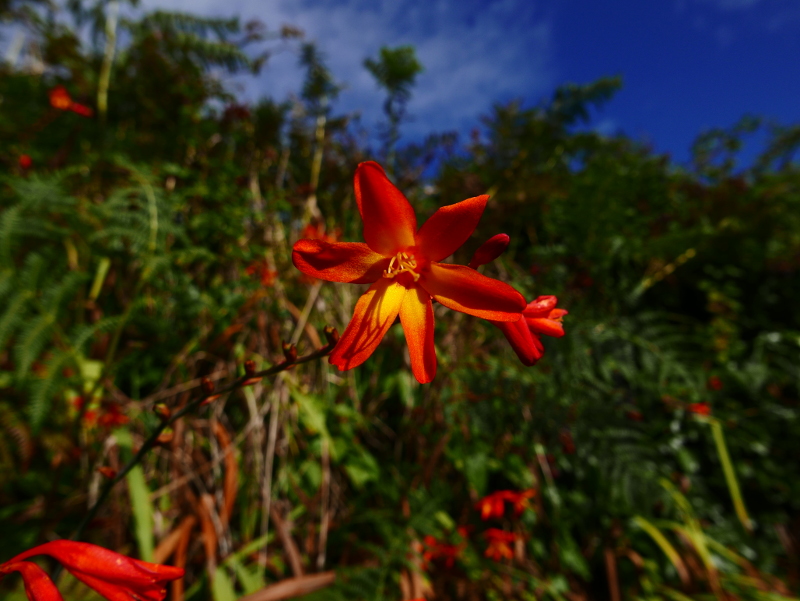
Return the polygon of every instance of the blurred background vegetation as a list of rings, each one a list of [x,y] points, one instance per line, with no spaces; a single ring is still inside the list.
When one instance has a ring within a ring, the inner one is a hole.
[[[748,166],[736,163],[743,136],[765,127],[755,118],[698,136],[689,166],[678,166],[624,136],[604,136],[584,127],[589,115],[620,88],[617,78],[563,87],[538,105],[498,104],[467,140],[437,132],[421,144],[401,144],[400,132],[419,65],[411,47],[387,48],[364,64],[386,93],[384,131],[364,132],[354,115],[335,112],[339,83],[318,50],[298,29],[164,12],[119,14],[116,2],[71,3],[57,14],[44,3],[3,0],[0,9],[8,51],[0,77],[0,561],[40,542],[72,535],[103,484],[103,471],[118,470],[158,422],[158,411],[182,407],[206,377],[220,383],[241,374],[247,359],[260,368],[283,360],[282,341],[296,343],[302,355],[322,346],[327,323],[342,331],[351,316],[359,287],[312,281],[291,266],[290,247],[300,237],[361,240],[361,224],[353,197],[352,176],[360,160],[383,162],[423,220],[438,207],[488,192],[493,197],[474,237],[453,259],[464,265],[481,242],[501,231],[512,236],[509,251],[483,272],[514,284],[528,299],[553,293],[568,312],[565,338],[546,340],[546,357],[533,368],[522,367],[497,329],[473,317],[436,308],[439,371],[432,385],[419,386],[411,375],[402,331],[396,325],[366,365],[342,374],[318,360],[225,396],[182,420],[119,486],[83,535],[84,539],[142,559],[185,565],[188,575],[171,590],[171,599],[237,599],[289,578],[312,599],[672,599],[776,599],[796,596],[800,582],[800,353],[800,173],[796,159],[800,126],[767,127],[768,148]],[[220,83],[219,73],[258,73],[275,43],[292,46],[306,81],[296,96],[243,104]],[[530,509],[484,522],[474,505],[493,491],[535,489]],[[484,555],[489,527],[514,532],[513,557],[496,561]],[[0,586],[2,598],[24,599],[20,580],[9,577]],[[93,599],[79,584],[62,577],[66,598]],[[454,544],[453,562],[434,551],[437,544]]]

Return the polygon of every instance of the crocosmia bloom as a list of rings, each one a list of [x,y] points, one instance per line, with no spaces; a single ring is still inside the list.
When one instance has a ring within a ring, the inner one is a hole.
[[[505,507],[504,503],[506,498],[506,491],[496,491],[480,499],[476,505],[476,507],[480,512],[482,520],[487,520],[491,518],[500,518],[504,515]]]
[[[182,577],[185,573],[182,568],[155,564],[133,559],[98,546],[81,542],[58,540],[40,545],[18,555],[0,566],[0,576],[16,570],[22,575],[28,597],[32,601],[61,601],[62,597],[45,573],[35,564],[24,560],[37,555],[48,555],[56,559],[76,578],[110,601],[162,601],[166,595],[166,583]]]
[[[709,403],[705,402],[699,402],[695,403],[690,403],[688,406],[688,410],[693,413],[699,415],[703,416],[707,416],[711,414],[711,407]]]
[[[488,541],[488,546],[484,553],[485,557],[493,559],[497,561],[504,558],[509,559],[513,558],[513,551],[510,545],[516,538],[515,533],[493,528],[485,530],[485,535]]]
[[[504,334],[522,363],[528,366],[532,366],[543,356],[544,348],[540,338],[542,334],[555,337],[560,337],[564,335],[562,318],[569,313],[565,310],[556,308],[557,296],[540,296],[526,306],[523,312],[524,319],[513,322],[504,322],[494,321]],[[471,268],[475,269],[494,260],[502,254],[508,246],[510,239],[506,234],[498,234],[486,241],[474,254],[469,264]]]
[[[405,196],[390,182],[383,170],[376,162],[364,162],[357,167],[354,180],[356,202],[363,221],[364,243],[302,239],[293,247],[293,263],[302,273],[328,281],[372,284],[356,305],[353,317],[328,360],[341,370],[352,369],[367,360],[399,315],[409,349],[413,373],[419,382],[426,383],[433,379],[437,366],[433,340],[434,322],[432,299],[451,309],[498,322],[518,321],[525,306],[524,298],[510,285],[484,276],[469,267],[441,262],[455,252],[472,234],[485,208],[488,196],[478,196],[439,209],[418,229],[415,213]]]
[[[487,520],[491,518],[502,518],[505,512],[505,501],[511,502],[515,515],[519,516],[524,510],[530,506],[528,500],[536,495],[535,488],[522,491],[502,490],[491,493],[483,498],[476,504],[476,508],[480,511],[482,520]]]
[[[527,305],[523,312],[523,319],[513,323],[495,322],[504,334],[522,363],[528,366],[534,365],[544,355],[544,347],[539,336],[544,335],[556,337],[562,337],[564,333],[562,321],[564,315],[568,314],[567,310],[556,308],[557,297],[550,295],[539,297]]]
[[[91,117],[94,111],[89,107],[73,101],[65,87],[60,85],[51,89],[48,93],[50,103],[53,108],[64,111],[69,110],[85,117]]]

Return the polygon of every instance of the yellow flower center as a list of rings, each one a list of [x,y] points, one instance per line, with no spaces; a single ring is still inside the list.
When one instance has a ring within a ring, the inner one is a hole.
[[[387,269],[383,271],[383,276],[391,279],[401,273],[406,272],[410,273],[413,277],[415,282],[419,280],[420,276],[415,270],[417,267],[417,262],[412,254],[410,255],[405,252],[398,252],[392,259]]]

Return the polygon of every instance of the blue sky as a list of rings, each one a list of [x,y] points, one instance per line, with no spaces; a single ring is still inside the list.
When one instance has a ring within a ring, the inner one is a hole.
[[[747,112],[785,123],[800,122],[800,2],[796,0],[442,0],[228,0],[143,0],[142,7],[184,10],[222,16],[239,15],[242,19],[259,18],[273,31],[285,23],[298,26],[327,54],[329,66],[338,80],[347,85],[335,108],[340,112],[361,109],[364,125],[373,126],[380,117],[382,96],[362,65],[364,57],[375,56],[382,45],[413,44],[424,67],[408,109],[415,119],[404,126],[405,139],[417,140],[431,131],[459,130],[462,134],[478,124],[479,115],[487,113],[494,102],[518,98],[530,106],[549,96],[558,85],[568,82],[586,83],[606,75],[622,75],[625,88],[595,118],[591,126],[607,134],[621,131],[682,162],[688,158],[691,141],[704,129],[730,126]],[[276,54],[259,77],[243,84],[243,93],[251,99],[267,93],[280,99],[300,88],[297,56],[288,51]]]

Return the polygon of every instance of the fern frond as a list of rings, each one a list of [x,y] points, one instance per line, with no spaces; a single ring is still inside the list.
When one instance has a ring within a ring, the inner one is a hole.
[[[8,404],[0,403],[0,432],[5,433],[1,438],[5,440],[14,440],[16,453],[20,460],[22,470],[26,469],[29,463],[33,453],[33,443],[29,430],[16,413]]]
[[[12,299],[8,305],[6,310],[0,318],[0,348],[2,348],[23,322],[26,314],[27,304],[33,297],[33,292],[27,289],[20,289]]]
[[[55,354],[47,363],[47,373],[43,378],[35,382],[33,386],[29,404],[27,406],[27,411],[33,431],[37,432],[43,423],[51,407],[54,395],[63,379],[62,372],[63,368],[74,356],[72,352],[62,351]]]
[[[23,378],[28,372],[34,360],[38,357],[48,341],[57,319],[57,315],[53,313],[46,313],[41,315],[32,322],[30,326],[25,328],[15,347],[15,354],[17,373],[17,378]]]

